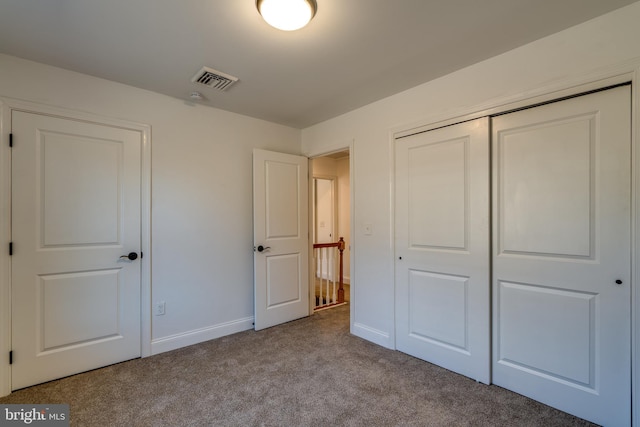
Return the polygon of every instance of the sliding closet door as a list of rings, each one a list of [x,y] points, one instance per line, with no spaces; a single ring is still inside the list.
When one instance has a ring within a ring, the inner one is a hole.
[[[624,86],[501,116],[493,119],[493,382],[499,385],[583,418],[605,425],[630,425],[630,163],[630,86]]]
[[[489,140],[488,118],[476,120],[406,137],[396,140],[395,152],[396,160],[396,231],[396,347],[401,351],[486,383],[490,381],[489,246]]]

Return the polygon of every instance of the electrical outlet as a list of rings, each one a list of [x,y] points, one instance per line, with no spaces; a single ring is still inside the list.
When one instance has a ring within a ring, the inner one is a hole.
[[[165,313],[165,303],[166,302],[162,301],[157,303],[154,305],[154,315],[158,316],[160,315],[164,315]]]

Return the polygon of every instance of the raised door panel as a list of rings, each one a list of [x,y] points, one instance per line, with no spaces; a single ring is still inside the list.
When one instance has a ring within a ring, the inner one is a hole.
[[[301,195],[299,185],[301,181],[300,166],[296,164],[285,163],[277,161],[266,161],[264,165],[265,169],[265,183],[266,191],[265,204],[266,239],[300,238],[300,223]]]
[[[124,153],[122,141],[112,141],[79,135],[68,135],[41,130],[39,145],[40,156],[42,247],[90,245],[121,244],[122,196],[120,184],[123,180],[123,157]]]
[[[528,125],[497,132],[497,141],[500,158],[498,165],[500,201],[499,208],[500,222],[500,252],[550,256],[591,258],[595,208],[594,201],[595,122],[597,117],[593,113],[574,117],[535,122]]]
[[[499,352],[497,356],[501,364],[510,364],[513,368],[523,370],[535,375],[582,388],[587,388],[596,394],[595,379],[597,338],[596,323],[597,307],[600,301],[598,295],[590,293],[529,284],[504,282],[500,281],[498,290],[499,330]]]
[[[466,249],[467,218],[468,204],[467,160],[469,147],[469,137],[464,137],[451,140],[409,147],[407,155],[408,165],[408,234],[411,248],[454,249]]]
[[[267,310],[279,309],[283,304],[294,304],[299,302],[304,291],[303,287],[304,283],[301,277],[301,262],[299,254],[286,254],[275,256],[267,256]]]
[[[39,307],[38,340],[41,344],[39,355],[45,352],[54,350],[58,351],[75,345],[86,344],[92,341],[121,338],[124,331],[121,332],[119,300],[121,282],[119,269],[112,270],[63,274],[43,275],[39,277],[40,285],[37,298],[40,302]],[[68,309],[70,301],[74,302],[72,311]]]
[[[435,345],[461,350],[468,353],[468,287],[469,279],[465,277],[411,270],[409,281],[409,333],[412,338],[425,341]]]

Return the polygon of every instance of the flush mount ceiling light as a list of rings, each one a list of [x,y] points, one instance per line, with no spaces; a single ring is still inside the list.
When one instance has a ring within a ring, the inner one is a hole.
[[[258,10],[266,22],[273,27],[286,31],[291,31],[299,29],[305,26],[314,16],[317,9],[317,5],[315,0],[257,0],[256,5]]]

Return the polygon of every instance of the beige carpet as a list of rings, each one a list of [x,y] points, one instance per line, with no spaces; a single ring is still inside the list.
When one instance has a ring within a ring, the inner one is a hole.
[[[258,332],[248,331],[144,359],[134,360],[22,390],[0,399],[0,403],[70,403],[73,426],[583,426],[589,423],[495,386],[487,386],[398,352],[385,349],[349,334],[349,305],[316,313],[308,318]]]

